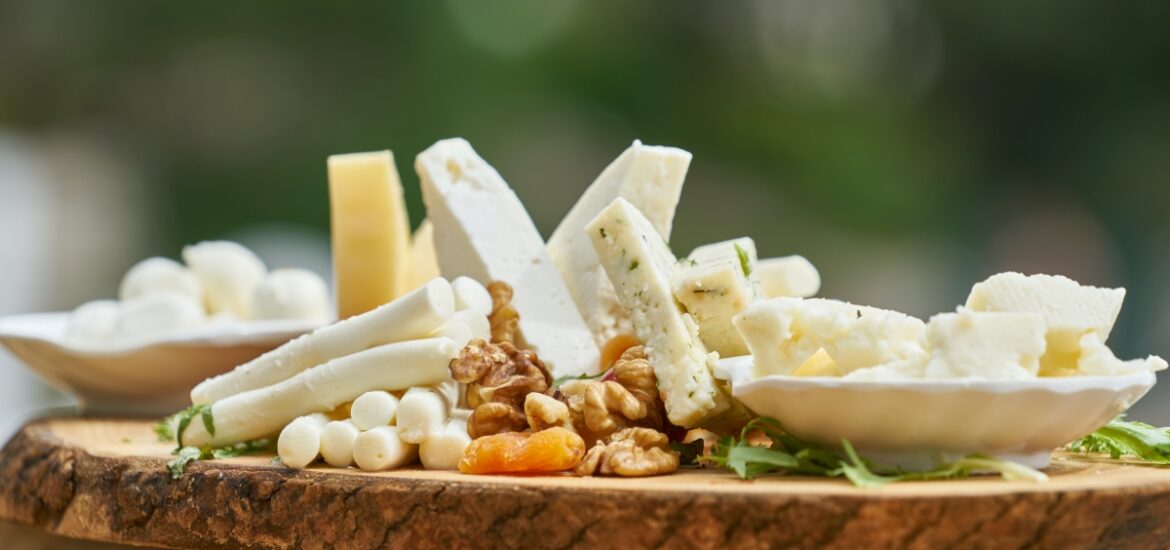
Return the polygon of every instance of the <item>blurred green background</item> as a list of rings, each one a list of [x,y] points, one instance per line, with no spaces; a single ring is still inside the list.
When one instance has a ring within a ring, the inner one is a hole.
[[[802,253],[822,270],[823,295],[929,316],[962,303],[971,284],[1003,269],[1064,274],[1086,283],[1127,287],[1130,295],[1110,342],[1121,357],[1170,353],[1170,263],[1163,251],[1170,237],[1170,2],[931,2],[888,0],[712,2],[524,1],[357,2],[326,6],[310,2],[176,3],[4,0],[0,10],[0,313],[70,308],[87,299],[111,296],[124,269],[146,255],[176,256],[183,244],[211,238],[236,238],[256,248],[269,263],[328,269],[325,159],[328,154],[389,148],[395,151],[416,224],[423,216],[412,157],[438,138],[464,136],[513,186],[546,236],[588,183],[633,139],[685,148],[695,155],[671,240],[676,252],[743,234],[754,237],[762,256]],[[1170,385],[1143,400],[1133,416],[1170,425]],[[32,404],[61,399],[44,390],[7,389]],[[32,376],[4,364],[0,376],[14,377],[28,387]]]

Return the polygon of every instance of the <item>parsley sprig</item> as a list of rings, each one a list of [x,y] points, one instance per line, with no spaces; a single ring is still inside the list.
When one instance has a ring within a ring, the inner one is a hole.
[[[720,439],[713,448],[712,454],[701,460],[730,470],[743,479],[752,479],[766,473],[781,472],[789,474],[825,477],[844,477],[859,487],[879,487],[897,481],[923,481],[965,477],[976,471],[995,471],[1008,480],[1046,481],[1045,474],[1020,464],[973,454],[956,461],[939,465],[930,470],[910,472],[880,468],[862,458],[847,440],[842,440],[842,453],[802,441],[785,432],[779,422],[770,418],[757,418],[745,426],[738,437],[730,436]],[[757,429],[772,442],[765,445],[755,445],[749,441],[749,433]]]
[[[232,458],[269,450],[274,446],[271,439],[259,439],[238,443],[218,448],[213,448],[209,446],[198,447],[190,446],[178,448],[174,451],[175,457],[167,462],[167,468],[173,479],[180,479],[189,463],[199,460]]]

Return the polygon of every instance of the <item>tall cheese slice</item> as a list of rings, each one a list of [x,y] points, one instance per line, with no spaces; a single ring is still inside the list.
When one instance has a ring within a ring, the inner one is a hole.
[[[586,230],[601,264],[613,285],[620,302],[629,313],[636,335],[646,345],[649,361],[654,369],[669,419],[675,424],[686,427],[695,427],[728,410],[731,403],[730,398],[715,382],[709,366],[718,356],[709,352],[698,334],[698,324],[676,303],[670,281],[677,261],[662,237],[647,218],[625,199],[617,198],[589,223]]]
[[[409,288],[413,289],[422,286],[432,279],[441,275],[437,260],[437,256],[434,243],[434,233],[433,226],[429,219],[424,219],[420,225],[413,234],[411,240],[411,251],[409,263]]]
[[[332,242],[338,309],[338,317],[342,319],[369,311],[391,301],[408,291],[409,224],[403,197],[403,190],[392,153],[388,151],[334,155],[328,158]]]
[[[676,148],[644,145],[637,140],[603,171],[584,193],[555,230],[548,242],[548,250],[553,262],[560,271],[577,306],[593,334],[598,346],[603,346],[616,336],[633,333],[628,314],[622,306],[593,251],[585,226],[616,198],[621,197],[643,213],[657,232],[669,240],[674,215],[691,158],[691,153]]]
[[[485,284],[493,280],[507,282],[514,290],[513,302],[520,315],[520,331],[525,344],[535,350],[556,376],[595,373],[599,368],[599,351],[590,332],[577,309],[559,272],[550,259],[541,236],[520,201],[496,170],[479,157],[466,140],[449,139],[438,142],[417,156],[415,165],[420,178],[423,196],[429,218],[434,227],[434,237],[439,267],[444,277],[468,276]]]

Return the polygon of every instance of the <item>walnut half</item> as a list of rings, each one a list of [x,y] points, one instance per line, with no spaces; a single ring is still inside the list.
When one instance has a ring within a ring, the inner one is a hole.
[[[664,407],[658,393],[655,375],[647,360],[642,345],[628,349],[613,366],[613,380],[596,380],[574,381],[561,386],[560,390],[572,416],[573,423],[578,433],[590,444],[603,439],[627,427],[642,427],[663,430]]]
[[[679,455],[668,448],[669,440],[665,434],[651,429],[634,427],[625,429],[612,435],[604,442],[600,441],[590,449],[574,470],[578,476],[615,475],[625,477],[640,477],[667,474],[677,471],[679,464]]]

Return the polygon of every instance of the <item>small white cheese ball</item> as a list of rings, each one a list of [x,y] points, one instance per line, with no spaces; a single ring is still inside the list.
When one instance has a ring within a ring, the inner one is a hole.
[[[323,279],[313,272],[302,269],[278,269],[270,273],[261,283],[254,292],[251,310],[253,319],[286,320],[303,320],[325,323],[330,318],[329,291]]]
[[[255,291],[265,278],[267,270],[262,261],[251,251],[238,243],[229,241],[207,241],[184,247],[182,255],[185,262],[203,285],[205,300],[209,313],[231,312],[241,319],[251,319],[251,308]]]
[[[320,450],[325,461],[332,466],[342,468],[348,467],[353,463],[354,455],[354,443],[357,437],[362,432],[349,420],[328,422],[321,431]]]
[[[66,334],[66,340],[81,343],[100,343],[110,341],[114,336],[120,309],[118,302],[111,300],[99,300],[86,303],[78,307],[71,313]]]
[[[134,340],[147,339],[201,327],[206,323],[206,315],[201,305],[187,296],[169,292],[162,292],[139,297],[122,303],[115,326],[114,336],[119,339]]]
[[[148,295],[163,292],[171,292],[189,297],[197,303],[203,303],[203,290],[198,278],[188,269],[178,262],[162,257],[153,257],[144,260],[131,267],[122,279],[119,289],[119,299],[129,300]]]
[[[398,428],[390,426],[384,426],[360,433],[354,441],[353,452],[354,461],[359,468],[366,471],[380,471],[405,466],[414,461],[418,455],[418,446],[400,440]]]
[[[296,418],[281,431],[277,441],[277,452],[282,464],[291,468],[303,468],[315,461],[322,446],[321,435],[325,419],[322,415],[315,414]]]
[[[391,394],[385,391],[371,391],[363,394],[353,401],[350,410],[350,415],[353,423],[359,430],[366,431],[377,427],[390,425],[394,423],[399,400]]]

